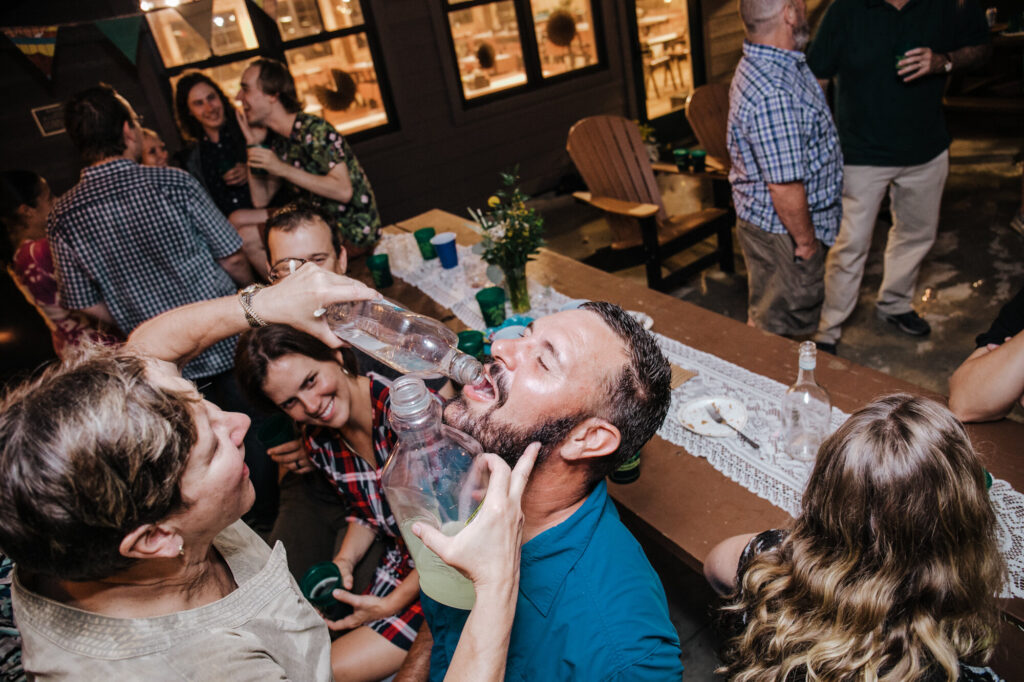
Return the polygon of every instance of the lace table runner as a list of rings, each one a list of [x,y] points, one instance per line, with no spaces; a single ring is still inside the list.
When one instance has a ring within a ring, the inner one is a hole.
[[[673,390],[669,415],[657,435],[694,455],[706,458],[714,468],[753,493],[795,516],[800,511],[800,501],[812,464],[796,460],[786,455],[781,449],[782,417],[780,406],[787,386],[659,334],[654,333],[671,364],[696,372],[696,376]],[[452,312],[471,329],[483,329],[485,325],[474,295],[481,287],[493,285],[487,275],[487,266],[470,247],[458,246],[459,267],[443,270],[437,260],[423,262],[413,235],[384,235],[376,251],[388,253],[393,274],[415,286]],[[1009,566],[1009,580],[1001,596],[1024,597],[1024,497],[1003,480],[995,479],[989,495],[997,514],[999,544]],[[748,418],[743,431],[761,445],[759,450],[752,449],[737,438],[715,438],[703,436],[685,428],[676,416],[681,407],[692,400],[707,396],[722,396],[737,399],[746,407]],[[556,312],[573,299],[530,280],[531,318]],[[848,414],[833,407],[830,423],[833,431],[848,418]]]

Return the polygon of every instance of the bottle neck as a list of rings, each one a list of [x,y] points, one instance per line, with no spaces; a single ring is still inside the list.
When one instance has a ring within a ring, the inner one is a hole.
[[[392,413],[391,426],[399,440],[403,443],[416,447],[439,441],[443,438],[441,408],[437,401],[432,399],[429,406],[415,414],[399,416]]]
[[[462,385],[473,385],[479,382],[483,373],[483,368],[480,361],[453,347],[447,354],[442,362],[442,371],[455,382]]]
[[[801,365],[798,371],[797,384],[814,384],[816,383],[814,375],[814,365],[806,366],[802,364]]]

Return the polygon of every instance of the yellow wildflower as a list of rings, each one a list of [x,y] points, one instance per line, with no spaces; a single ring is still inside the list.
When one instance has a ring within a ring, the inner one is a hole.
[[[493,195],[488,198],[487,202],[488,206],[493,208],[499,206],[501,202],[500,198],[494,195]]]

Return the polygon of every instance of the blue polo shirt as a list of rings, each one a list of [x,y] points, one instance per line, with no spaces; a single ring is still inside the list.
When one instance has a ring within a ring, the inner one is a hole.
[[[522,548],[519,594],[507,660],[506,680],[582,680],[679,681],[682,677],[679,639],[669,618],[665,595],[659,579],[635,538],[623,525],[602,481],[570,518],[527,542]],[[444,606],[421,593],[422,605],[434,640],[429,679],[440,682],[448,669],[469,612]]]

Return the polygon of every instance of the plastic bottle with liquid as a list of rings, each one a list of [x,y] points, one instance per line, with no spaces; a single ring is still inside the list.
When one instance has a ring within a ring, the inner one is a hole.
[[[470,610],[476,600],[472,582],[426,547],[411,529],[415,521],[427,524],[450,536],[455,535],[471,520],[483,498],[488,482],[488,471],[481,453],[482,449],[475,439],[442,423],[442,404],[428,391],[421,377],[410,375],[395,380],[390,391],[391,406],[390,425],[399,440],[382,469],[382,483],[385,495],[418,570],[421,590],[437,602],[459,609]]]
[[[477,384],[483,377],[482,365],[478,360],[458,350],[458,336],[437,320],[410,311],[387,299],[377,299],[333,304],[327,307],[325,318],[333,333],[353,346],[402,373],[414,373],[424,376],[442,374],[463,385]]]
[[[830,398],[828,392],[814,380],[814,372],[816,362],[817,348],[813,342],[805,341],[799,347],[799,369],[796,383],[789,388],[784,396],[782,409],[784,446],[787,454],[798,460],[811,461],[815,459],[820,445],[829,433],[831,410]]]

